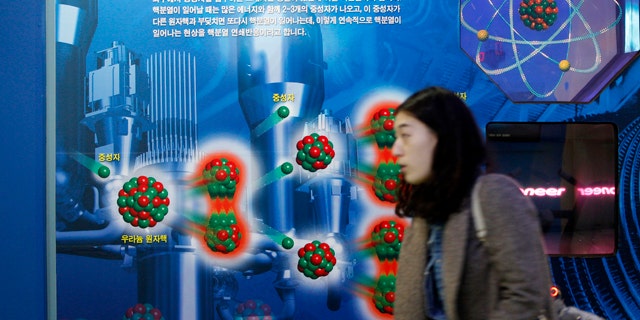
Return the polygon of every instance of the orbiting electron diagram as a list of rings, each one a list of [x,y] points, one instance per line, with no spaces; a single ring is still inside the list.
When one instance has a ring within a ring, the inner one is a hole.
[[[617,0],[587,1],[547,0],[529,0],[517,1],[511,0],[489,1],[465,0],[460,3],[461,47],[482,71],[493,79],[511,98],[519,101],[559,99],[568,99],[574,97],[568,94],[578,92],[616,55],[616,45],[608,42],[615,41],[618,26],[622,20],[624,11]]]

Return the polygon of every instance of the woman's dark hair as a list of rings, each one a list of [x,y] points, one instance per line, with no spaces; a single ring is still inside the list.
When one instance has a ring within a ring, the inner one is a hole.
[[[438,141],[434,151],[433,167],[427,181],[417,185],[411,185],[402,180],[399,189],[398,200],[395,211],[397,215],[402,216],[424,217],[431,223],[444,223],[451,213],[458,211],[463,201],[469,194],[476,179],[481,172],[485,160],[486,152],[484,142],[477,124],[470,110],[466,105],[454,92],[438,87],[429,87],[413,94],[396,109],[396,114],[407,113],[421,121],[436,133]]]

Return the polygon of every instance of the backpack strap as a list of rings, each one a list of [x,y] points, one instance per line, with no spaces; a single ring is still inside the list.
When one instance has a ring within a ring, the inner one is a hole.
[[[479,185],[477,182],[472,189],[471,202],[471,211],[476,234],[479,240],[483,243],[486,241],[487,229],[482,210],[478,193]]]

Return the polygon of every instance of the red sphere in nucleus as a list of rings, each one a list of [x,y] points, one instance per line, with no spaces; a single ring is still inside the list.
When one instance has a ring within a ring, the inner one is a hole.
[[[225,170],[218,170],[215,175],[216,179],[219,181],[223,181],[227,178],[227,174]]]

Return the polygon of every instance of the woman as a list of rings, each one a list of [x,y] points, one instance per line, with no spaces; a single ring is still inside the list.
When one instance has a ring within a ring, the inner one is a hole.
[[[399,257],[394,308],[395,319],[446,319],[450,320],[499,319],[555,319],[549,292],[551,283],[548,260],[543,251],[542,237],[536,209],[530,200],[524,197],[514,180],[504,175],[493,174],[483,175],[482,170],[485,159],[485,150],[481,133],[469,109],[453,92],[432,86],[414,94],[397,108],[395,116],[396,139],[392,150],[403,175],[396,212],[400,217],[412,217],[411,225],[406,231]],[[477,194],[487,226],[486,241],[482,242],[477,238],[470,210],[470,196],[473,188],[477,188]]]

